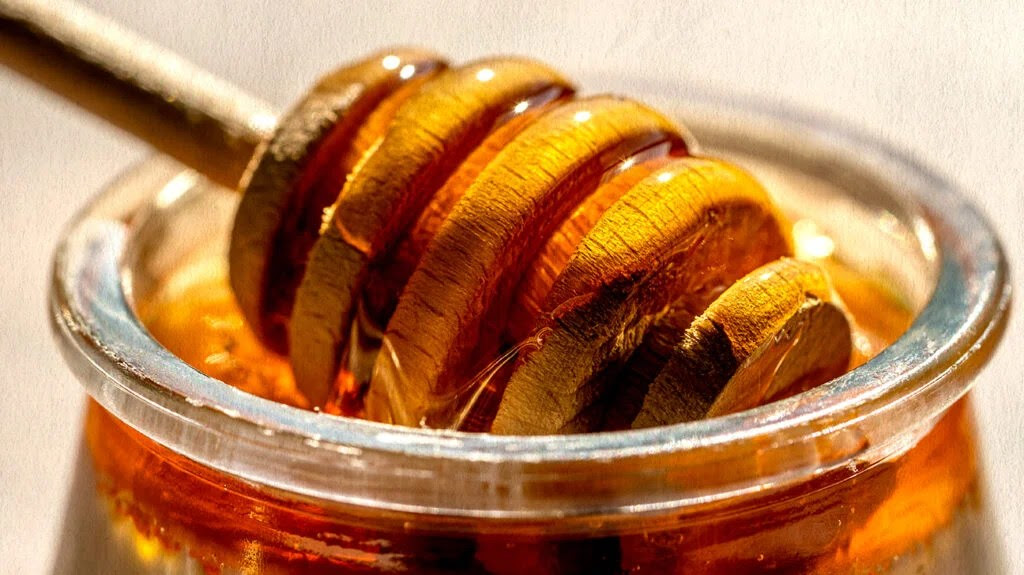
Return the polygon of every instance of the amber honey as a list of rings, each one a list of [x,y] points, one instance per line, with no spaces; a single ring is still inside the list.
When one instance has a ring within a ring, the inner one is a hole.
[[[88,414],[87,436],[98,478],[99,494],[109,508],[112,523],[131,530],[123,551],[145,567],[192,562],[208,573],[563,573],[945,573],[953,565],[963,565],[970,540],[986,534],[973,518],[979,513],[977,461],[969,402],[960,401],[918,445],[899,458],[837,476],[823,476],[747,508],[725,509],[695,517],[657,517],[615,537],[594,538],[545,536],[521,524],[505,535],[497,527],[481,525],[481,532],[456,534],[419,532],[416,519],[371,514],[359,509],[338,510],[295,501],[216,472],[153,443],[91,402]]]
[[[954,405],[915,446],[899,456],[862,468],[853,467],[823,474],[765,496],[739,502],[727,501],[696,513],[648,515],[612,532],[549,534],[543,523],[462,520],[443,528],[427,518],[303,500],[236,479],[178,455],[128,427],[95,403],[90,403],[86,429],[100,493],[114,526],[128,531],[123,550],[143,566],[187,566],[210,573],[524,573],[893,573],[943,572],[947,565],[962,565],[966,539],[979,534],[964,527],[979,513],[978,466],[970,405],[965,399]],[[198,262],[174,274],[152,300],[139,303],[140,315],[154,337],[195,368],[248,392],[301,407],[306,403],[296,390],[285,359],[262,347],[244,324],[216,262]],[[838,291],[855,319],[857,347],[854,365],[862,362],[904,331],[911,317],[897,300],[873,282],[835,264],[830,264]]]

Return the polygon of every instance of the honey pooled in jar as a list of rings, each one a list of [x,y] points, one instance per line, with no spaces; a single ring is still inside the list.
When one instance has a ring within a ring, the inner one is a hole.
[[[286,359],[264,347],[244,320],[228,284],[223,261],[212,257],[188,263],[176,271],[160,288],[153,298],[139,303],[138,309],[139,317],[153,336],[171,352],[199,371],[248,393],[293,406],[308,408],[310,403],[296,388],[290,367]]]
[[[308,401],[297,389],[287,359],[266,349],[246,325],[227,281],[224,261],[212,258],[187,263],[173,273],[150,299],[139,302],[139,316],[152,335],[170,351],[199,371],[244,391],[268,399],[299,407],[309,407]],[[824,264],[831,273],[835,290],[843,300],[852,319],[852,338],[859,343],[854,345],[851,367],[864,363],[901,335],[911,322],[911,313],[888,290],[874,281],[830,259]],[[329,404],[327,411],[358,417],[362,415],[360,406]]]

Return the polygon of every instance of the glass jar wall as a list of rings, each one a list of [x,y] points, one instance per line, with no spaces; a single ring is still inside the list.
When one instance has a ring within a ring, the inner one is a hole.
[[[893,299],[915,320],[906,333],[871,361],[837,380],[787,400],[721,418],[649,430],[570,436],[521,438],[397,428],[306,411],[257,397],[198,372],[152,338],[136,313],[180,270],[204,261],[221,261],[236,197],[161,159],[147,162],[112,185],[73,223],[57,255],[52,296],[53,319],[66,359],[93,398],[87,414],[79,512],[69,513],[69,543],[57,567],[72,572],[355,572],[469,573],[772,572],[991,572],[998,569],[998,553],[984,547],[984,510],[969,400],[964,397],[1002,331],[1009,299],[1004,258],[986,223],[941,180],[890,149],[821,123],[712,100],[669,101],[708,152],[750,168],[795,221],[808,221],[834,245],[829,259],[856,276],[891,286]]]

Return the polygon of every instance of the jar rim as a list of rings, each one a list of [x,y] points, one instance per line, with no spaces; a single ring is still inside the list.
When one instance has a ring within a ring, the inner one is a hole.
[[[131,238],[132,213],[111,213],[103,199],[146,180],[152,189],[196,186],[197,176],[166,159],[152,158],[128,172],[81,212],[67,228],[55,256],[50,297],[52,322],[64,357],[92,397],[124,422],[173,450],[210,467],[262,485],[322,501],[417,513],[526,519],[552,515],[589,517],[618,511],[643,512],[676,509],[763,490],[841,466],[876,461],[897,451],[909,428],[926,426],[967,391],[975,372],[994,345],[1009,310],[1010,293],[1007,264],[1001,247],[988,222],[951,184],[901,150],[827,120],[738,98],[692,92],[671,96],[688,110],[715,110],[715,127],[756,126],[761,136],[851,161],[900,184],[893,192],[920,211],[925,233],[933,240],[939,269],[932,295],[907,332],[870,362],[804,394],[725,417],[649,429],[561,436],[504,436],[406,428],[321,414],[283,405],[246,393],[196,371],[155,342],[135,316],[124,262]],[[764,460],[777,463],[751,474],[712,478],[699,475],[699,467],[724,469],[749,456]],[[555,497],[543,487],[551,482],[581,486],[596,479],[616,481],[615,496],[599,496],[589,488],[565,489]],[[712,128],[704,117],[683,121],[696,132]],[[136,207],[153,198],[138,196]]]

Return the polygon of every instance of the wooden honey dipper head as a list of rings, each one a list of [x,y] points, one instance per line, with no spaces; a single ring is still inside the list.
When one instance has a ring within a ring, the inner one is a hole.
[[[454,67],[425,51],[405,50],[376,54],[328,75],[286,116],[251,166],[232,235],[230,262],[232,285],[245,315],[268,347],[289,355],[298,386],[315,405],[355,402],[369,419],[416,426],[486,429],[500,433],[569,433],[602,429],[608,399],[617,395],[617,372],[641,348],[648,330],[661,329],[673,343],[697,350],[737,346],[717,383],[695,383],[700,377],[683,375],[676,353],[651,383],[635,426],[694,418],[694,413],[669,406],[660,413],[653,406],[670,386],[678,396],[694,393],[707,416],[728,411],[724,404],[750,406],[780,394],[780,377],[815,383],[835,375],[848,364],[850,335],[841,308],[833,305],[824,272],[808,263],[777,259],[792,255],[789,227],[764,189],[745,171],[718,159],[690,157],[694,142],[667,118],[639,103],[613,96],[577,98],[570,82],[543,64],[517,58],[492,58]],[[797,373],[746,366],[747,358],[790,357],[794,338],[785,336],[812,318],[815,334],[830,341],[827,355],[784,363]],[[511,348],[523,351],[487,378],[488,393],[480,394],[480,373]],[[700,327],[710,321],[725,338],[698,346]],[[775,277],[814,278],[806,293]],[[826,313],[799,298],[830,305]],[[745,305],[758,288],[764,297]],[[763,331],[748,333],[751,320]]]

